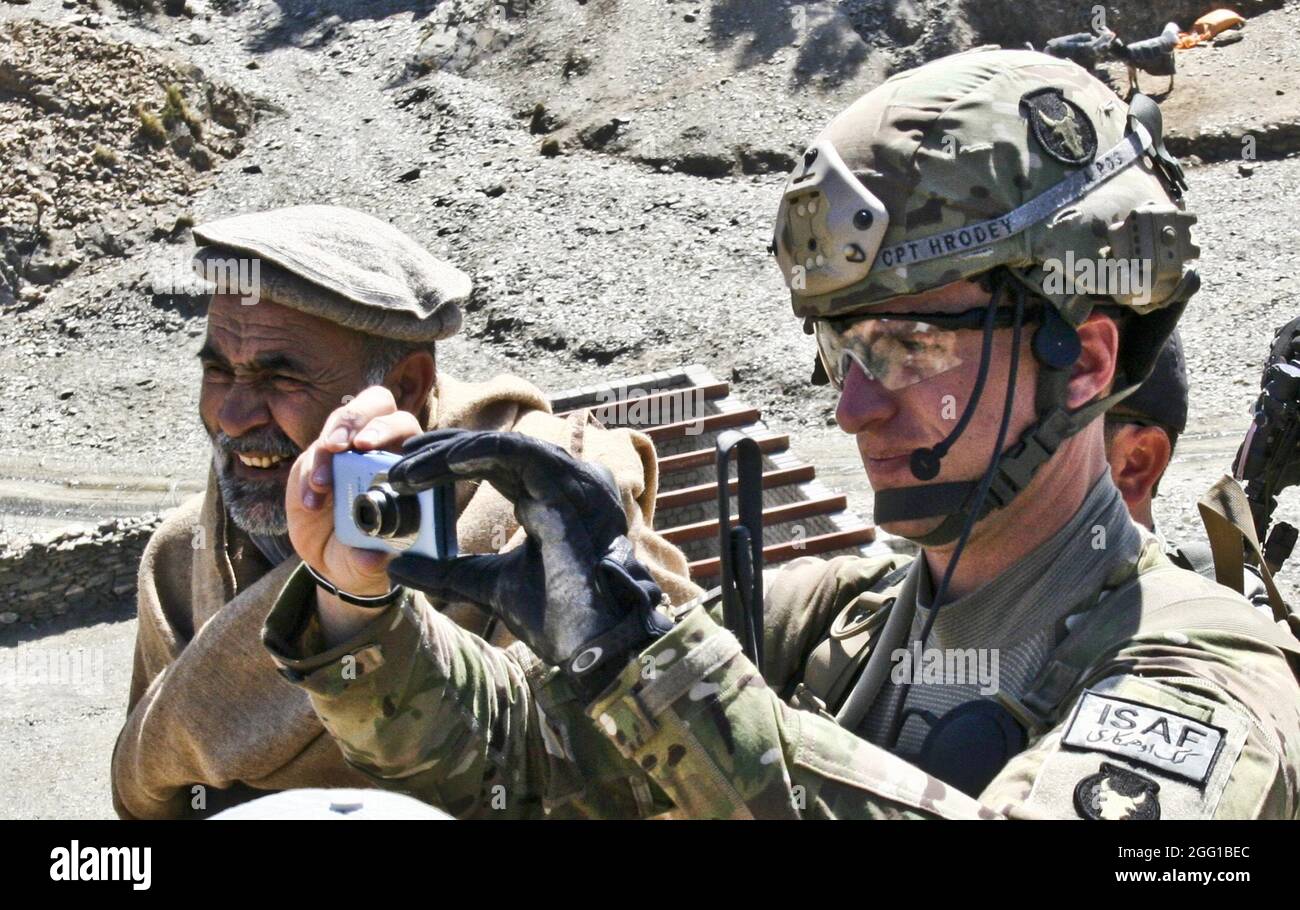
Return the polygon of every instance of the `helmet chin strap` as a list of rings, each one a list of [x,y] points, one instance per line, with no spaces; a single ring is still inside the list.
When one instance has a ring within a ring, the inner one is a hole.
[[[968,509],[959,529],[952,555],[935,590],[931,609],[920,636],[922,648],[928,640],[959,561],[976,523],[975,513],[987,497],[997,463],[1008,433],[1014,402],[1014,395],[1020,357],[1020,342],[1024,313],[1025,296],[1022,288],[1016,291],[1015,315],[1013,326],[1013,343],[1010,355],[1003,410],[989,466],[975,487],[973,494],[974,505]],[[891,725],[889,739],[892,747],[897,747],[908,713],[905,709],[911,681],[906,679],[900,685],[901,693]],[[994,289],[994,301],[1001,295],[998,287]],[[983,356],[986,362],[990,352],[986,349]]]
[[[922,481],[931,480],[939,473],[941,462],[952,445],[963,433],[973,415],[986,383],[991,361],[991,352],[996,311],[1002,295],[1001,284],[994,292],[987,307],[982,330],[981,358],[972,394],[954,430],[943,440],[931,448],[920,447],[914,450],[909,458],[909,467],[913,476]]]
[[[1039,469],[1053,456],[1062,443],[1133,391],[1135,384],[1071,411],[1065,405],[1069,372],[1081,352],[1077,333],[1051,305],[1044,307],[1044,321],[1033,337],[1033,352],[1040,365],[1036,391],[1037,421],[1025,430],[1017,442],[997,456],[989,468],[991,476],[984,496],[980,496],[981,481],[962,481],[917,485],[880,491],[875,496],[874,520],[882,524],[943,516],[943,521],[930,532],[912,539],[923,547],[941,546],[958,540],[967,524],[974,525],[996,509],[1003,508],[1028,486]],[[990,358],[991,321],[986,324],[980,372],[965,411],[953,433],[932,449],[916,449],[911,458],[912,474],[922,481],[938,475],[939,463],[965,429],[982,393]],[[1001,288],[1009,286],[1023,309],[1025,289],[1005,272],[997,273],[993,307]]]

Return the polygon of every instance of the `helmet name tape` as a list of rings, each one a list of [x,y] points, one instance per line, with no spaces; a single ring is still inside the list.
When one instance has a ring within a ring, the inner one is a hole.
[[[1138,132],[1130,132],[1120,142],[1077,172],[1007,214],[985,221],[900,244],[891,248],[874,263],[871,271],[904,266],[958,253],[1015,235],[1044,220],[1070,203],[1077,200],[1130,165],[1141,157],[1150,141],[1148,134],[1146,143]]]

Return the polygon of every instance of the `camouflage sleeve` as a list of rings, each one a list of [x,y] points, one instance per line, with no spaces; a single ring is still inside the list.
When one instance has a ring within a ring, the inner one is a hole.
[[[1297,771],[1300,767],[1300,693],[1283,652],[1260,639],[1224,629],[1187,628],[1134,637],[1093,671],[1071,695],[1063,721],[1044,733],[1005,767],[980,796],[983,803],[1014,818],[1094,818],[1259,819],[1295,818],[1297,811]]]
[[[587,710],[589,715],[629,761],[635,763],[673,800],[679,814],[694,818],[973,818],[994,816],[973,800],[920,771],[912,765],[854,736],[826,717],[789,707],[767,686],[732,634],[718,625],[704,608],[687,611],[675,628],[631,662],[613,686]]]
[[[313,581],[301,568],[290,578],[267,619],[263,639],[284,676],[307,689],[316,712],[350,763],[382,787],[406,793],[463,818],[598,817],[645,817],[671,808],[665,796],[595,729],[559,672],[544,665],[520,643],[499,650],[454,624],[417,593],[383,611],[351,640],[324,650],[313,631],[315,614]]]
[[[284,676],[308,690],[313,706],[348,762],[383,787],[411,794],[461,817],[643,817],[671,810],[694,817],[963,817],[980,814],[979,805],[815,714],[794,710],[780,701],[740,652],[739,643],[702,609],[692,609],[671,633],[633,661],[612,690],[585,714],[560,672],[544,665],[520,643],[501,651],[457,626],[417,595],[383,611],[351,640],[323,649],[314,628],[314,587],[301,569],[287,583],[266,621],[264,640]],[[885,564],[854,572],[834,559],[821,571],[810,565],[788,577],[811,585],[833,606],[879,574]]]

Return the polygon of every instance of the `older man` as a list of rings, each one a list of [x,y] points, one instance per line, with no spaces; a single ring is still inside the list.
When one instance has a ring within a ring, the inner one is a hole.
[[[638,433],[600,429],[585,413],[554,417],[544,396],[531,384],[509,375],[474,384],[457,381],[436,369],[435,343],[457,332],[471,281],[388,224],[345,207],[304,206],[233,217],[195,228],[197,269],[206,276],[257,278],[258,289],[217,287],[210,300],[207,337],[199,353],[203,368],[200,415],[212,441],[213,457],[207,489],[174,512],[149,542],[139,572],[139,627],[127,718],[112,760],[114,806],[122,817],[156,818],[206,814],[269,789],[365,785],[316,718],[305,692],[283,679],[260,643],[261,628],[272,603],[300,561],[288,540],[284,489],[295,458],[321,436],[327,415],[364,391],[418,417],[421,427],[513,431],[555,443],[577,457],[601,463],[614,474],[637,553],[676,603],[699,592],[688,580],[684,556],[651,530],[657,477],[653,446]],[[491,485],[467,482],[456,486],[459,548],[468,554],[501,550],[519,529],[510,504]],[[511,642],[508,632],[478,606],[435,602],[464,629],[498,646]]]

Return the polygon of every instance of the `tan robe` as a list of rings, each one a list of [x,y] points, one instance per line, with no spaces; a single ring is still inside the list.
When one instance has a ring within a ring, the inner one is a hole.
[[[210,475],[206,492],[190,499],[169,516],[147,544],[139,571],[138,630],[127,718],[111,759],[114,807],[122,818],[169,818],[202,815],[265,791],[304,787],[369,786],[368,780],[345,764],[337,746],[320,724],[305,691],[281,677],[261,641],[262,624],[286,580],[300,561],[294,556],[272,569],[248,537],[227,519],[214,476]],[[528,382],[506,375],[475,385],[440,376],[431,405],[431,426],[516,431],[551,441],[611,469],[622,493],[631,538],[639,555],[674,603],[683,603],[700,592],[688,579],[685,556],[651,529],[658,472],[652,443],[640,433],[599,428],[584,411],[565,419],[552,416],[544,396]],[[493,553],[520,530],[509,502],[487,484],[457,483],[459,548],[464,553]],[[508,632],[479,607],[460,603],[444,610],[460,625],[500,646],[512,641]]]

